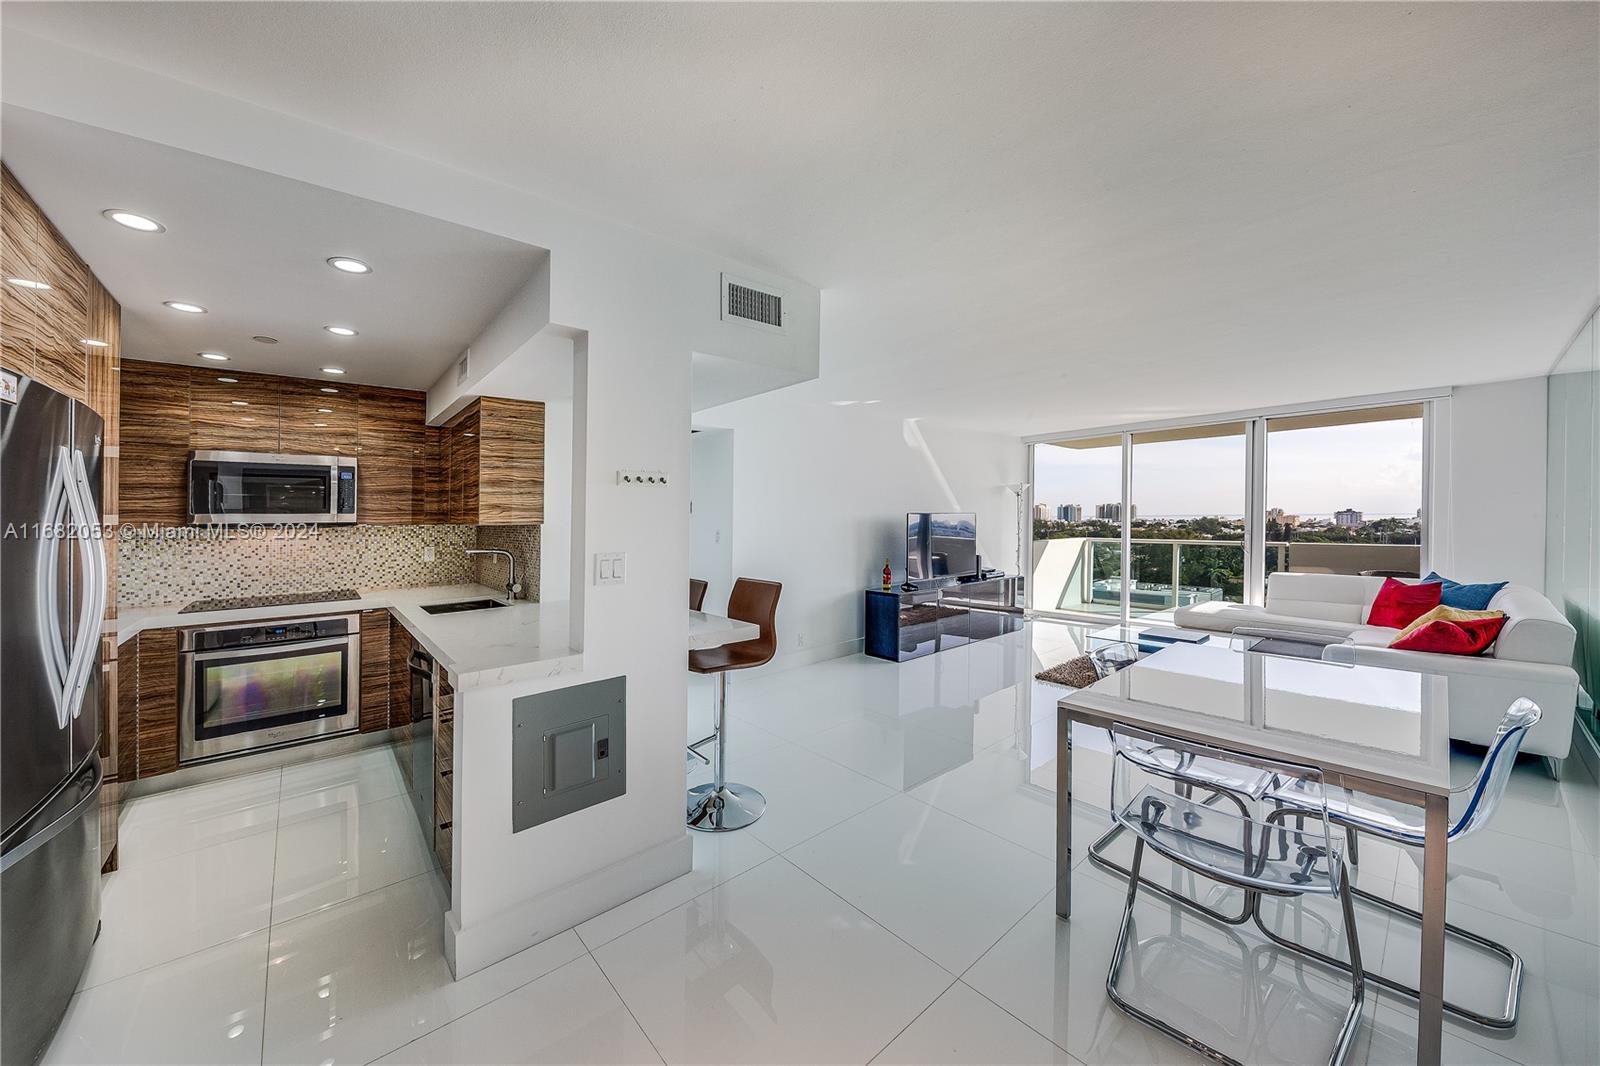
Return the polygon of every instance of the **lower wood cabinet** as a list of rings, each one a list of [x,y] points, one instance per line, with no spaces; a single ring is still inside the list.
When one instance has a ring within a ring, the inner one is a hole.
[[[382,731],[390,726],[391,684],[390,644],[392,627],[389,612],[385,610],[368,610],[360,613],[360,731],[364,733]]]
[[[175,771],[178,765],[178,631],[174,629],[154,629],[141,632],[137,635],[138,689],[136,718],[137,752],[137,776],[143,778]]]

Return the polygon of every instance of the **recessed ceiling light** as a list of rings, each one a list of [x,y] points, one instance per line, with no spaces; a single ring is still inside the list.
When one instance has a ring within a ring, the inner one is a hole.
[[[105,341],[96,339],[83,338],[81,341],[84,345],[97,348],[109,347],[109,343]]]
[[[328,332],[337,336],[344,337],[353,337],[359,334],[356,330],[345,326],[327,325],[322,327]]]
[[[215,379],[222,383],[237,383],[238,379],[236,377],[226,376],[220,376]]]
[[[32,279],[17,277],[11,277],[7,279],[11,284],[24,288],[38,290],[48,290],[52,287],[44,282]]]
[[[169,308],[181,312],[193,314],[199,314],[206,313],[206,308],[202,306],[184,301],[164,301],[164,305]]]
[[[216,362],[228,361],[229,357],[225,354],[217,352],[199,352],[197,354],[200,358]]]
[[[337,375],[343,375],[346,371],[342,368],[330,366],[321,367],[322,372]]]
[[[233,400],[229,402],[235,406],[248,406],[250,402],[241,400]]]
[[[320,392],[327,394],[335,394],[339,392],[338,388],[326,387],[321,387]]]
[[[252,337],[252,340],[264,344],[277,344],[279,339],[264,335],[257,335]]]
[[[339,271],[352,274],[368,274],[372,272],[372,268],[363,261],[349,257],[335,256],[327,260],[328,265]]]
[[[153,233],[163,232],[165,228],[161,223],[149,217],[121,209],[108,209],[102,212],[104,217],[123,226],[140,232]]]

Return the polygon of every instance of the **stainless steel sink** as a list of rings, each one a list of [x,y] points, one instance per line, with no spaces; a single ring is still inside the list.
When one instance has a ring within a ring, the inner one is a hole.
[[[430,614],[446,614],[506,607],[508,604],[498,600],[486,598],[475,599],[434,604],[421,605],[421,609]]]

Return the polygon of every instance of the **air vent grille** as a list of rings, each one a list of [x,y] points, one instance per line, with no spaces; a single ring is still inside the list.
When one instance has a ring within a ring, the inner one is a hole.
[[[775,327],[782,327],[782,297],[776,294],[764,292],[731,281],[728,286],[728,312],[731,316]]]

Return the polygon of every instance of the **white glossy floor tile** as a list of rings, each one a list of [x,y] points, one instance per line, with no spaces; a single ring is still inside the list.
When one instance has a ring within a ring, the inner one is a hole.
[[[929,730],[879,718],[870,717],[840,725],[795,743],[896,790],[910,790],[970,760],[973,750],[970,745]]]
[[[228,778],[130,798],[124,802],[119,825],[124,832],[151,824],[171,821],[200,822],[266,806],[273,807],[279,798],[281,771],[274,769],[233,778]]]
[[[952,977],[780,857],[769,862],[595,950],[595,958],[663,1057],[670,1063],[864,1063],[885,1046],[951,983]]]
[[[274,833],[260,833],[148,863],[139,863],[106,876],[102,890],[101,933],[91,952],[81,987],[90,987],[267,928],[270,918]]]
[[[449,904],[439,881],[429,873],[282,924],[272,929],[266,1000],[265,1062],[272,1063],[366,1063],[584,954],[576,933],[566,932],[457,982],[452,980],[443,952],[444,913]]]
[[[910,795],[1047,858],[1055,856],[1055,802],[1053,765],[1034,770],[1027,762],[1007,755],[980,751],[967,763],[911,791]]]
[[[434,854],[425,843],[409,797],[402,795],[357,806],[333,805],[319,808],[319,813],[287,821],[278,832],[273,895],[273,920],[276,924],[421,874],[437,865]]]
[[[748,785],[762,792],[769,803],[762,819],[744,830],[769,847],[780,852],[895,794],[891,789],[833,761],[789,743],[736,761],[729,759],[728,780]],[[709,780],[710,772],[702,767],[690,776],[691,785]]]
[[[119,868],[127,869],[259,833],[271,833],[276,829],[278,817],[277,785],[274,780],[270,798],[245,805],[223,804],[198,806],[191,810],[178,810],[164,806],[165,818],[141,812],[135,819],[132,811],[119,827],[118,848]]]
[[[268,933],[264,931],[81,991],[74,997],[44,1060],[45,1066],[101,1064],[254,1064],[260,1061]]]
[[[792,849],[785,857],[866,914],[954,974],[962,973],[1054,885],[1054,866],[1050,861],[920,802],[901,795],[872,808]]]
[[[914,1066],[940,1064],[956,1066],[984,1066],[1001,1063],[1023,1066],[1076,1066],[1078,1061],[959,980],[873,1060],[874,1066]]]
[[[386,746],[284,768],[282,783],[282,813],[285,819],[330,804],[364,804],[402,794],[404,786],[393,752]]]
[[[446,1066],[450,1064],[602,1064],[660,1063],[661,1059],[593,959],[586,954],[376,1061],[385,1065]]]
[[[715,833],[691,832],[693,862],[692,871],[575,927],[586,946],[591,950],[686,902],[718,885],[772,858],[776,853],[747,832]]]

